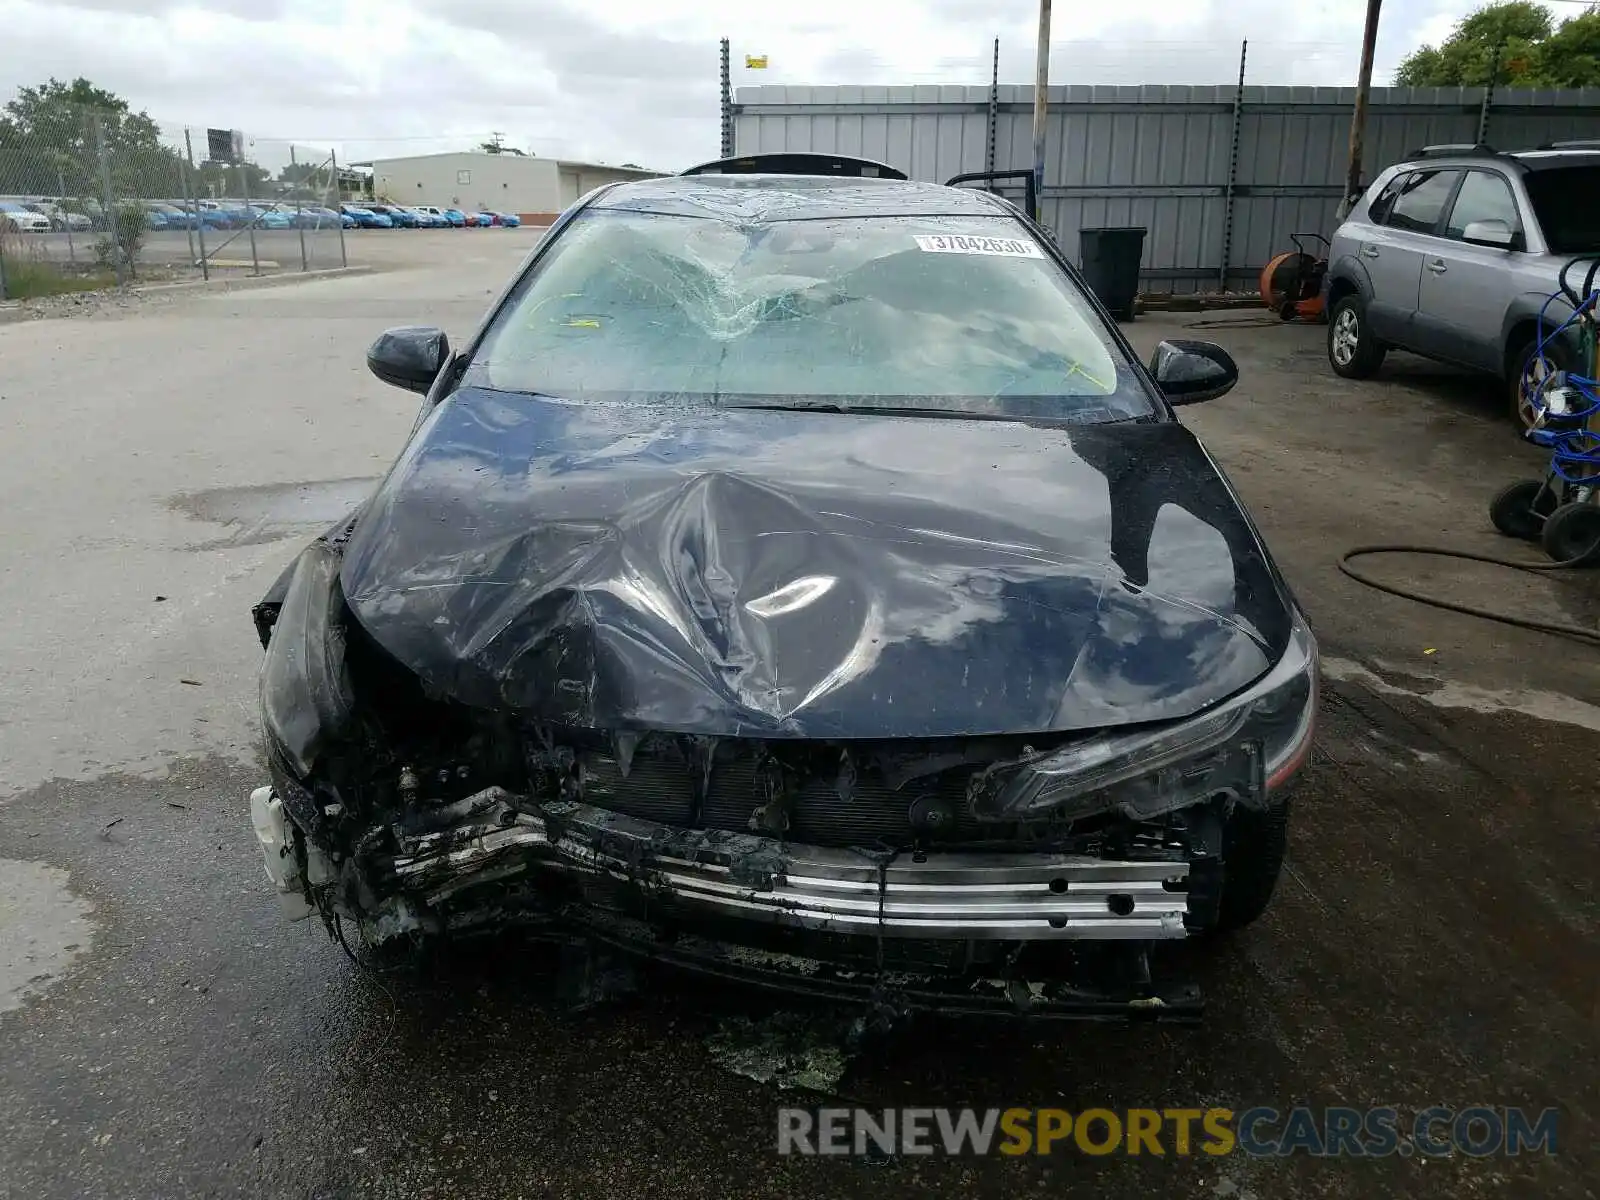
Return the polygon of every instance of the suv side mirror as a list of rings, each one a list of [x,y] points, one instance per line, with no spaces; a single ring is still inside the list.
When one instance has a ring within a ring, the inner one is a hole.
[[[1463,230],[1462,239],[1467,244],[1510,250],[1521,249],[1522,239],[1520,232],[1514,230],[1504,221],[1497,219],[1487,219],[1468,223]]]
[[[1221,347],[1209,342],[1173,339],[1160,342],[1150,359],[1149,370],[1159,388],[1170,404],[1176,406],[1209,400],[1225,394],[1236,385],[1240,373],[1230,354]]]
[[[449,343],[444,331],[431,327],[409,326],[389,329],[379,335],[367,352],[367,364],[371,372],[385,383],[426,394],[449,357]]]

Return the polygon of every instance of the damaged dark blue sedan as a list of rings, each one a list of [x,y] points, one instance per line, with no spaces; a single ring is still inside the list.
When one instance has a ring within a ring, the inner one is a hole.
[[[1238,376],[1226,352],[1202,342],[1163,342],[1146,369],[1043,231],[1009,202],[985,191],[917,183],[854,160],[727,163],[596,191],[553,226],[463,352],[432,328],[389,330],[367,356],[379,378],[427,395],[409,444],[364,506],[304,551],[254,613],[266,650],[260,693],[272,782],[251,798],[269,875],[290,910],[391,949],[516,925],[594,939],[684,966],[896,1008],[1073,1015],[1194,1012],[1195,989],[1165,971],[1162,944],[1244,926],[1266,908],[1284,858],[1289,787],[1309,755],[1316,700],[1316,643],[1232,488],[1172,407],[1223,394]]]

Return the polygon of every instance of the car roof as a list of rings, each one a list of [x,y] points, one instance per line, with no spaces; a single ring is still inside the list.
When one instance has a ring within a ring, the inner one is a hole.
[[[973,189],[948,187],[925,182],[876,178],[752,173],[748,174],[670,176],[618,184],[607,189],[590,203],[599,209],[730,218],[755,222],[879,216],[1014,216],[1016,211],[993,195]]]
[[[1414,153],[1394,166],[1401,169],[1460,168],[1496,163],[1526,172],[1534,172],[1579,166],[1600,166],[1600,149],[1556,148],[1500,152],[1484,147],[1463,149],[1461,153]]]

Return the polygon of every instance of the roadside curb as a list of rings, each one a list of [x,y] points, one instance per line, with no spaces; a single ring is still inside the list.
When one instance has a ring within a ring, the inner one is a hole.
[[[203,280],[190,280],[144,285],[135,285],[128,290],[133,294],[195,290],[227,290],[290,285],[295,283],[371,273],[376,269],[369,263],[336,268],[317,269],[308,271],[282,271],[272,274]]]
[[[286,271],[267,275],[195,280],[133,285],[126,288],[95,292],[73,293],[85,297],[122,295],[167,294],[188,291],[229,291],[281,286],[372,273],[377,269],[368,263],[344,267],[301,271]],[[0,325],[33,319],[46,319],[30,310],[30,300],[0,301]]]

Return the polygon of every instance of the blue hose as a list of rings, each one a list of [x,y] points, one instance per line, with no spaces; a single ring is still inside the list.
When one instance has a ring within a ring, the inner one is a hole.
[[[1586,430],[1587,419],[1600,412],[1600,400],[1595,379],[1565,371],[1564,382],[1577,390],[1586,402],[1586,406],[1559,415],[1562,428],[1529,430],[1529,440],[1551,450],[1551,472],[1568,484],[1600,483],[1600,439]],[[1533,397],[1534,406],[1544,420],[1549,410],[1543,396],[1558,372],[1546,354],[1547,347],[1565,331],[1600,304],[1600,289],[1594,289],[1577,303],[1568,317],[1547,335],[1544,331],[1548,307],[1556,300],[1566,296],[1564,289],[1551,293],[1540,308],[1537,319],[1535,357],[1545,362],[1550,369]]]

